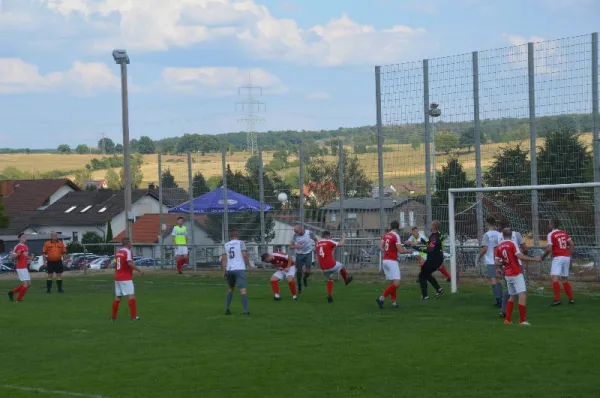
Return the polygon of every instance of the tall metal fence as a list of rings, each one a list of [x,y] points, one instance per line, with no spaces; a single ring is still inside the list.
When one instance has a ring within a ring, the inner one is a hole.
[[[589,35],[405,63],[375,67],[376,125],[358,130],[340,128],[338,132],[299,142],[294,145],[267,145],[259,133],[259,154],[230,148],[222,153],[193,153],[186,155],[159,155],[156,174],[145,172],[145,178],[157,183],[159,196],[170,208],[219,188],[225,188],[262,203],[262,211],[232,213],[184,214],[193,246],[217,246],[234,229],[259,252],[287,247],[292,238],[294,225],[298,222],[318,235],[329,229],[336,239],[344,232],[349,245],[337,254],[352,263],[366,266],[378,264],[378,240],[391,220],[398,220],[405,240],[413,227],[427,232],[432,219],[440,219],[447,231],[447,190],[455,187],[554,184],[600,181],[598,94],[598,34]],[[518,195],[480,194],[463,197],[456,210],[465,217],[457,217],[457,233],[467,240],[479,239],[484,230],[484,218],[490,214],[515,224],[531,242],[531,246],[543,244],[547,231],[546,220],[555,216],[567,218],[570,226],[577,226],[590,245],[600,247],[600,191],[526,193]],[[178,215],[165,211],[160,214],[142,216],[134,225],[134,243],[172,246],[171,231]],[[193,250],[192,259],[212,255],[206,250]],[[168,255],[165,250],[159,250],[161,259]],[[232,205],[236,199],[226,198]]]

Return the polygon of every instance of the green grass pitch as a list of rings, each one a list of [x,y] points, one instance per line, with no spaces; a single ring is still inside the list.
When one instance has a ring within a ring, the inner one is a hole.
[[[324,278],[316,273],[298,302],[292,302],[286,284],[281,284],[282,302],[273,302],[267,273],[256,272],[249,278],[250,317],[242,317],[239,294],[234,297],[231,317],[223,314],[225,282],[216,276],[177,277],[169,273],[136,277],[136,292],[140,322],[129,322],[127,305],[122,303],[117,323],[108,323],[113,290],[112,275],[92,275],[65,278],[66,295],[46,294],[43,280],[36,279],[22,304],[9,303],[5,292],[15,285],[16,279],[1,278],[0,340],[3,364],[0,371],[0,397],[20,398],[69,396],[115,398],[186,397],[298,397],[307,398],[368,397],[597,397],[600,393],[600,298],[576,295],[577,305],[549,308],[550,295],[531,294],[527,313],[532,326],[504,325],[492,305],[491,292],[484,286],[463,288],[458,296],[447,293],[439,300],[420,301],[414,278],[407,278],[399,292],[400,309],[378,310],[375,300],[385,283],[363,283],[359,273],[350,287],[336,281],[333,304],[326,303]]]

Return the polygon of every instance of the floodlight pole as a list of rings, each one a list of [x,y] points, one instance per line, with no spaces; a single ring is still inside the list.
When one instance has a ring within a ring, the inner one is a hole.
[[[132,180],[130,159],[129,130],[128,97],[127,74],[127,66],[130,62],[129,58],[125,50],[113,50],[113,57],[116,63],[120,65],[121,73],[121,89],[122,111],[123,157],[124,156],[124,193],[126,224],[126,236],[130,238],[133,243],[132,228],[133,219],[132,208]]]

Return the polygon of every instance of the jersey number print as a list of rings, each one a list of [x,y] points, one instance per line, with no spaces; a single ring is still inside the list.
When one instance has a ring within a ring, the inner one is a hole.
[[[389,239],[386,239],[384,245],[384,250],[387,251],[389,250]]]
[[[319,256],[321,257],[325,257],[325,255],[323,247],[321,247],[323,246],[319,247]]]
[[[560,237],[558,240],[559,246],[559,248],[563,250],[566,249],[567,249],[567,242],[564,237]]]
[[[229,258],[234,259],[235,257],[235,252],[233,247],[230,247],[229,252]]]

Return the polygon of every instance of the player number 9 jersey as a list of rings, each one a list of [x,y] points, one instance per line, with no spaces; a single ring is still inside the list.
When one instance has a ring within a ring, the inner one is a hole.
[[[116,260],[115,268],[116,266],[115,277],[115,281],[129,281],[133,279],[133,270],[129,264],[129,261],[132,261],[132,256],[130,250],[126,248],[122,248],[118,250],[115,256]]]

